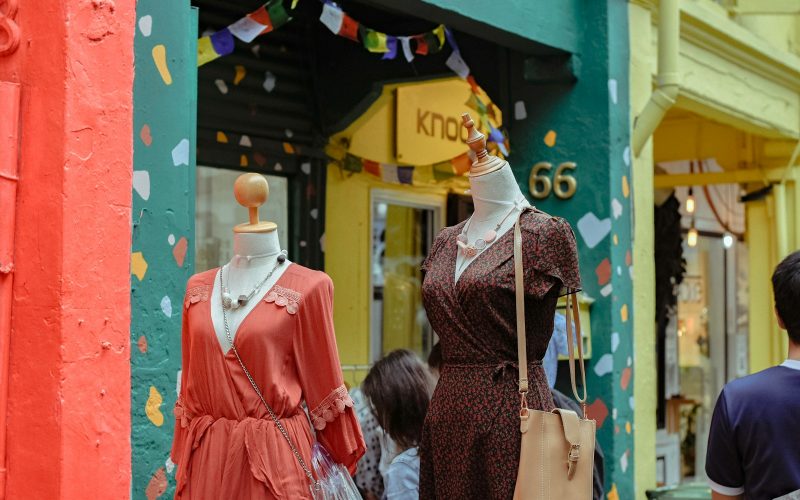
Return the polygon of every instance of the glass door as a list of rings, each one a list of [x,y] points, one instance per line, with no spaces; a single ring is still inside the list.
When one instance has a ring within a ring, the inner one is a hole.
[[[425,358],[435,341],[435,336],[425,314],[421,299],[421,274],[420,265],[427,254],[436,235],[442,226],[445,201],[445,196],[414,194],[375,189],[372,193],[371,216],[372,250],[371,255],[370,362],[374,362],[390,351],[401,348],[410,349]]]

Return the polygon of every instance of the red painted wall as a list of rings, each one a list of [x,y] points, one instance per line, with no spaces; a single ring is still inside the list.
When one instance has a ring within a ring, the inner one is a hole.
[[[15,264],[9,394],[7,498],[79,499],[130,497],[130,270],[133,43],[135,0],[53,0],[20,2],[16,20],[21,32],[20,48],[11,56],[0,56],[0,79],[22,83],[20,164],[15,242]]]

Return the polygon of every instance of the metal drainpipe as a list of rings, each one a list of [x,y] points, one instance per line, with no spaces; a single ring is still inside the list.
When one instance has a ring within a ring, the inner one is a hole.
[[[7,416],[11,322],[11,307],[12,299],[15,214],[18,177],[19,113],[20,99],[20,84],[0,81],[0,115],[7,118],[0,120],[0,499],[6,498],[7,469]]]
[[[660,0],[659,9],[658,42],[658,65],[657,86],[646,105],[635,121],[632,137],[632,143],[634,154],[638,157],[646,143],[660,123],[669,109],[674,105],[679,93],[680,85],[680,75],[678,67],[680,30],[680,13],[679,0]]]

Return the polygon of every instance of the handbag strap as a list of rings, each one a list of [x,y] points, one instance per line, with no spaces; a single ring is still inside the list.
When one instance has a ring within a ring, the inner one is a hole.
[[[529,389],[527,358],[527,347],[525,317],[524,288],[524,272],[522,258],[522,240],[520,222],[521,212],[515,223],[514,230],[514,261],[516,312],[519,375],[519,391],[521,398],[521,414],[528,414],[527,393]],[[576,292],[569,289],[566,298],[566,324],[571,384],[574,396],[581,406],[584,420],[586,415],[587,388],[581,335],[580,316],[576,301]],[[583,397],[579,396],[577,389],[575,359],[573,343],[573,321],[575,326],[575,338],[577,339],[578,353],[582,379]]]
[[[223,321],[227,339],[242,369],[267,411],[286,441],[301,467],[311,483],[313,490],[319,490],[319,484],[295,446],[282,423],[266,400],[251,374],[244,364],[233,341],[228,324],[225,308],[223,306]],[[219,278],[221,289],[222,287],[221,268]]]

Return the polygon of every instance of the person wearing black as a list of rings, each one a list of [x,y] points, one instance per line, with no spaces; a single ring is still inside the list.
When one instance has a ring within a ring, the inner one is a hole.
[[[595,443],[593,477],[593,500],[604,500],[604,456],[599,443]],[[549,389],[553,397],[554,403],[557,408],[571,410],[575,412],[580,416],[582,412],[580,406],[572,399],[554,388]]]

